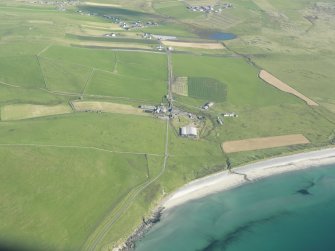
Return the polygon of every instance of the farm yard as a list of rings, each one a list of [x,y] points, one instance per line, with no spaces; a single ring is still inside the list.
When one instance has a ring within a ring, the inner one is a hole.
[[[192,11],[186,6],[211,5],[217,1],[179,1],[141,0],[135,1],[99,0],[61,5],[54,3],[42,4],[29,1],[3,0],[0,4],[0,205],[0,234],[3,242],[10,246],[35,250],[111,250],[126,239],[150,214],[160,200],[189,181],[226,169],[228,159],[233,168],[246,163],[275,156],[331,146],[334,142],[335,123],[334,74],[334,34],[331,30],[334,18],[330,8],[321,7],[316,1],[305,2],[263,0],[246,1],[234,0],[232,8],[223,9],[221,13]],[[199,134],[197,138],[180,137],[180,127],[194,126]],[[231,40],[209,39],[209,35],[221,32],[235,33],[236,38]],[[176,40],[163,40],[144,38],[145,33],[150,35],[176,37]],[[128,24],[143,26],[128,30],[120,26],[119,19]],[[304,16],[318,16],[311,24]],[[207,110],[203,106],[210,103]]]

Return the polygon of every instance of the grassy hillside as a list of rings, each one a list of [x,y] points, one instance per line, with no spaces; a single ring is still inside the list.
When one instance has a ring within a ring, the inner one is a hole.
[[[0,110],[0,164],[0,244],[36,250],[109,250],[126,239],[163,197],[189,181],[226,169],[228,158],[233,167],[261,159],[328,146],[335,143],[334,54],[334,4],[331,0],[319,1],[232,0],[233,8],[224,9],[221,13],[191,12],[186,5],[210,4],[214,1],[111,0],[92,0],[90,4],[66,5],[32,3],[31,1],[3,0],[0,4]],[[171,82],[180,77],[188,80],[188,96],[173,95],[173,106],[183,112],[171,120],[160,119],[153,115],[139,116],[130,114],[104,113],[97,108],[81,112],[71,109],[71,101],[111,102],[133,106],[167,104],[169,65],[172,71]],[[312,143],[301,145],[227,154],[222,151],[221,144],[226,141],[301,133]],[[146,38],[143,33],[176,36],[181,42],[196,43],[220,43],[224,49],[213,50],[188,47],[172,48],[170,61],[166,50],[158,51],[159,40]],[[258,77],[260,69],[265,69],[284,82],[318,103],[318,107],[311,107],[297,97],[270,86]],[[199,139],[179,137],[179,126],[195,123],[199,130]],[[236,39],[225,41],[210,41],[207,36],[215,32],[231,32],[237,35]],[[140,21],[144,26],[125,30],[116,22],[115,17],[130,25]],[[208,101],[214,101],[214,106],[206,111],[200,108]],[[36,110],[43,108],[46,116],[37,117]],[[226,112],[235,112],[239,117],[223,117]],[[61,108],[61,112],[50,112],[52,107]],[[223,125],[218,124],[218,117],[223,119]],[[112,38],[105,35],[113,33],[117,36]]]

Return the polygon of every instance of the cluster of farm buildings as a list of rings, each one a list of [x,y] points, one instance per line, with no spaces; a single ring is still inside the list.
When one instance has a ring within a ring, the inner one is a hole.
[[[118,17],[116,17],[108,15],[103,15],[104,18],[107,19],[111,20],[125,30],[137,29],[142,28],[154,26],[158,26],[158,23],[151,21],[147,21],[143,22],[140,20],[138,20],[130,22],[126,22],[122,20]]]
[[[183,117],[188,118],[191,124],[179,128],[179,135],[183,137],[195,138],[199,137],[198,128],[196,125],[200,125],[205,118],[204,116],[198,116],[194,114],[182,110],[177,107],[168,107],[163,104],[157,105],[140,105],[139,108],[148,113],[152,113],[156,117],[162,119],[171,119]],[[234,112],[224,112],[217,115],[217,123],[223,126],[225,118],[235,118],[239,116]],[[201,108],[204,110],[208,110],[214,107],[214,102],[206,102]]]
[[[225,9],[231,8],[234,6],[230,3],[226,3],[222,5],[209,5],[191,6],[187,6],[187,10],[188,9],[191,11],[196,12],[213,13],[219,13],[223,11]]]

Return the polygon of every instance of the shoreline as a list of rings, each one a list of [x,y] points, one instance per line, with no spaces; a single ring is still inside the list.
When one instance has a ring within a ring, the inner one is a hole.
[[[113,251],[127,251],[134,250],[136,241],[140,240],[151,228],[156,222],[160,221],[162,215],[166,214],[172,209],[185,203],[202,198],[215,193],[222,192],[265,178],[272,176],[295,171],[304,170],[310,168],[335,164],[335,147],[329,148],[279,157],[264,160],[234,168],[204,177],[190,182],[175,191],[162,200],[153,211],[147,220],[143,219],[142,223],[127,239],[124,243],[113,249]]]
[[[232,189],[268,177],[294,171],[302,170],[313,167],[329,165],[335,163],[335,147],[303,153],[300,153],[286,156],[273,158],[234,168],[230,171],[224,171],[201,178],[190,182],[177,190],[166,198],[160,203],[160,207],[164,208],[163,213],[165,213],[175,207],[190,201],[202,198],[212,194]]]

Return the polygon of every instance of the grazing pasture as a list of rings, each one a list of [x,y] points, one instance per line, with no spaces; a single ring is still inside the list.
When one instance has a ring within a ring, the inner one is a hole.
[[[212,78],[227,85],[227,97],[226,101],[236,106],[250,106],[254,108],[264,106],[286,103],[299,103],[299,100],[268,85],[258,78],[258,70],[240,58],[220,57],[177,54],[173,54],[173,68],[175,76],[191,76],[195,78]]]
[[[41,67],[45,78],[46,86],[49,90],[53,91],[57,91],[77,93],[81,93],[90,77],[92,70],[88,67],[72,63],[68,63],[67,61],[61,62],[63,61],[47,58],[41,57],[40,60]]]
[[[103,215],[113,210],[124,197],[134,188],[147,180],[147,168],[148,164],[144,155],[121,155],[90,149],[28,146],[6,146],[0,145],[0,157],[2,165],[0,179],[0,205],[7,205],[0,208],[0,231],[3,240],[14,245],[19,244],[29,249],[36,250],[79,250],[83,242],[101,221]]]
[[[167,91],[167,64],[166,56],[162,54],[155,54],[135,52],[134,53],[117,51],[115,65],[113,72],[96,70],[87,88],[87,94],[103,95],[133,99],[146,100],[153,102],[159,102],[166,93]]]
[[[45,84],[39,61],[36,56],[12,56],[8,57],[0,57],[0,81],[6,84],[30,88],[41,88],[45,87]]]
[[[19,120],[40,117],[49,116],[63,114],[71,113],[72,111],[71,106],[67,105],[45,106],[41,105],[21,104],[17,104],[19,105],[8,105],[1,107],[1,120],[3,121],[14,120]]]
[[[100,69],[108,71],[113,71],[116,62],[115,53],[110,50],[104,50],[83,48],[63,46],[58,46],[54,45],[56,46],[52,46],[39,56],[44,57],[59,61],[59,63],[63,63],[63,62],[75,64],[87,67]]]
[[[160,120],[155,120],[150,117],[111,113],[74,113],[70,114],[41,118],[37,118],[33,120],[11,121],[0,123],[0,133],[1,143],[12,144],[24,144],[61,145],[93,147],[104,148],[112,151],[149,153],[162,154],[164,150],[165,122]]]
[[[166,92],[166,83],[159,80],[137,78],[135,77],[128,76],[101,71],[95,71],[94,75],[89,83],[87,88],[85,94],[89,94],[107,96],[118,97],[126,99],[145,100],[153,102],[159,102],[163,96]]]
[[[314,106],[318,106],[318,104],[312,100],[308,98],[291,87],[274,76],[268,72],[264,70],[261,70],[259,74],[259,77],[266,82],[284,92],[286,92],[294,95],[303,100],[309,105]]]
[[[82,112],[87,111],[95,111],[111,113],[127,114],[136,115],[146,116],[150,114],[145,113],[142,109],[136,108],[130,105],[120,104],[108,102],[88,101],[74,101],[73,103],[72,101],[72,105],[76,111]]]
[[[263,57],[258,57],[254,59],[260,66],[268,70],[277,77],[284,82],[289,83],[291,87],[307,96],[321,105],[328,107],[335,102],[335,88],[333,88],[335,76],[335,71],[331,70],[335,68],[335,58],[332,53],[325,54],[323,53],[318,55],[313,54],[309,55],[300,54],[298,55],[285,55],[274,54]]]

